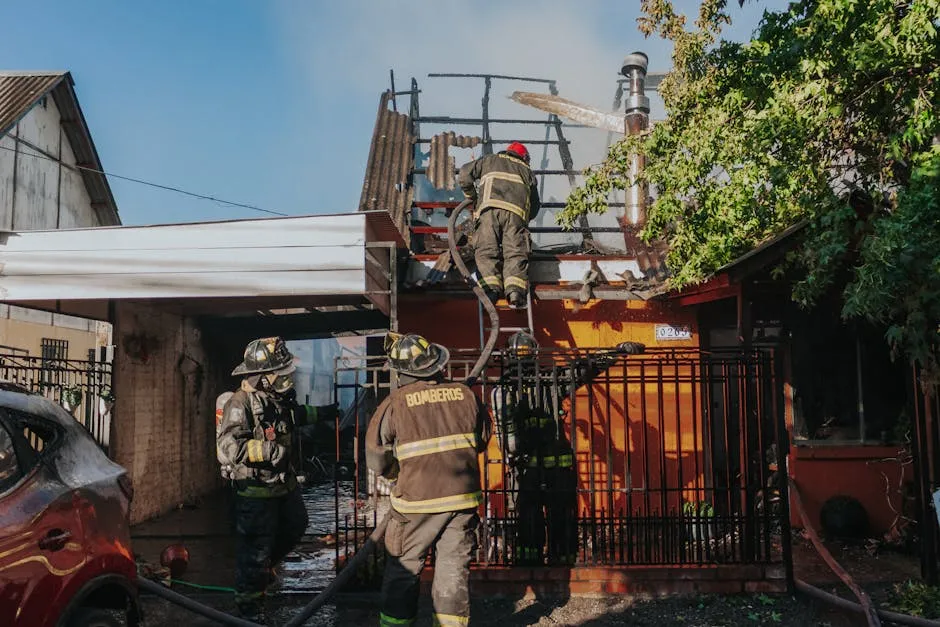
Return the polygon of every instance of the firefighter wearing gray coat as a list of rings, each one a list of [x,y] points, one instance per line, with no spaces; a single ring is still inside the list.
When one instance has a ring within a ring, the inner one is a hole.
[[[478,457],[489,439],[489,413],[467,385],[443,380],[441,373],[449,357],[448,350],[417,335],[389,334],[385,342],[391,368],[396,370],[403,385],[382,402],[371,419],[366,436],[367,464],[377,475],[392,479],[390,520],[384,537],[388,558],[383,579],[381,627],[411,625],[417,616],[420,578],[428,553],[433,549],[435,557],[432,593],[435,626],[462,627],[469,623],[469,566],[477,545],[478,508],[483,500]]]
[[[476,202],[476,223],[473,239],[475,261],[481,286],[495,302],[504,292],[512,308],[525,307],[528,285],[528,259],[530,248],[528,224],[539,213],[540,203],[536,179],[529,165],[529,152],[520,142],[514,142],[497,155],[488,155],[462,166],[457,181],[467,197]]]
[[[298,405],[293,388],[294,358],[281,338],[270,337],[251,341],[245,350],[243,361],[231,374],[241,377],[239,389],[218,397],[216,435],[217,455],[223,477],[230,482],[235,493],[236,559],[236,607],[243,617],[258,621],[264,618],[264,600],[266,589],[277,580],[272,570],[298,543],[306,529],[308,518],[298,485],[297,473],[302,468],[294,453],[294,427],[310,424],[318,418],[336,416],[332,405],[317,408]]]

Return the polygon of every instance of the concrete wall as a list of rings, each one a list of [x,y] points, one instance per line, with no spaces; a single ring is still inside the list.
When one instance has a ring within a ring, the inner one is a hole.
[[[17,151],[0,150],[0,229],[13,230],[30,230],[98,226],[100,222],[93,208],[80,173],[57,162],[74,165],[76,160],[61,126],[60,114],[52,98],[47,98],[35,107],[5,136],[0,139],[0,145]],[[39,149],[39,151],[13,139],[20,138]]]
[[[160,514],[221,486],[215,452],[214,398],[227,383],[226,376],[233,365],[216,366],[225,359],[216,359],[202,332],[192,319],[136,305],[122,303],[117,305],[114,338],[116,346],[114,381],[116,400],[111,438],[114,460],[129,470],[134,483],[135,495],[132,507],[132,522],[139,522]]]

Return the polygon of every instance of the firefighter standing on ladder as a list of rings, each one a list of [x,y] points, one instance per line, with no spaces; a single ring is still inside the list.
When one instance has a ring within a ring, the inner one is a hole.
[[[435,550],[433,590],[434,626],[459,627],[469,624],[469,564],[477,545],[478,507],[483,500],[478,455],[485,448],[489,434],[489,413],[467,385],[443,380],[442,371],[450,356],[446,348],[416,335],[387,334],[385,347],[391,368],[398,372],[401,387],[393,391],[378,407],[369,424],[366,439],[367,465],[376,475],[395,479],[391,492],[390,520],[385,535],[387,559],[382,590],[381,627],[411,625],[416,618],[419,594],[419,578],[429,551]]]
[[[236,559],[236,607],[243,617],[257,621],[264,620],[264,594],[269,585],[276,582],[274,568],[299,541],[306,529],[308,518],[298,485],[297,472],[300,466],[292,458],[294,427],[335,413],[335,406],[313,407],[298,405],[291,393],[293,389],[294,358],[280,337],[253,340],[245,349],[243,361],[231,374],[242,378],[238,391],[222,394],[217,401],[217,454],[223,477],[231,482],[235,493]]]
[[[495,155],[486,155],[462,166],[457,181],[467,197],[476,202],[475,216],[476,222],[473,238],[476,265],[481,286],[495,302],[504,292],[511,307],[518,309],[526,307],[528,287],[528,259],[530,248],[528,224],[539,213],[540,203],[536,178],[529,166],[529,152],[520,142],[513,142],[503,151]]]

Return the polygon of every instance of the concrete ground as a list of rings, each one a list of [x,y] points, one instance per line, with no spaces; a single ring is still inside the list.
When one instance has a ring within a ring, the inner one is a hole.
[[[573,625],[589,627],[626,624],[662,627],[669,625],[712,627],[739,625],[777,625],[846,627],[859,624],[860,616],[847,615],[801,597],[758,595],[653,598],[621,597],[613,599],[593,599],[477,598],[472,604],[473,625]],[[234,562],[228,499],[224,492],[205,499],[192,508],[178,510],[160,518],[134,527],[132,531],[134,551],[146,563],[159,565],[159,554],[167,544],[182,541],[191,553],[190,566],[181,579],[202,586],[232,587]],[[282,590],[269,598],[269,625],[282,625],[333,578],[333,502],[331,485],[307,489],[308,510],[311,516],[310,534],[283,566]],[[919,577],[917,559],[893,553],[868,554],[863,547],[832,544],[833,555],[847,568],[878,602],[884,601],[891,582]],[[378,625],[378,598],[375,593],[341,594],[334,604],[326,606],[308,625]],[[794,542],[795,576],[851,599],[809,544],[796,536]],[[215,624],[154,597],[143,597],[147,627]],[[234,611],[232,594],[176,585],[176,590],[223,611]],[[429,600],[423,598],[420,625],[429,625]]]

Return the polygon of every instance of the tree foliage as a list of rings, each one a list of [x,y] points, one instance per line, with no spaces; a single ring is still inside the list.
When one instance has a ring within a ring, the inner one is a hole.
[[[674,9],[672,0],[643,0],[639,29],[647,36],[656,34],[674,42],[673,68],[660,87],[668,118],[642,137],[628,137],[612,147],[605,161],[590,171],[583,185],[571,195],[561,220],[568,225],[585,213],[606,211],[610,192],[628,186],[628,156],[635,150],[647,154],[646,180],[655,191],[643,237],[665,239],[670,247],[668,262],[675,288],[703,281],[723,265],[792,224],[806,220],[805,238],[787,260],[799,278],[792,295],[807,306],[832,289],[843,291],[843,316],[864,318],[888,326],[887,339],[911,358],[936,372],[940,345],[940,106],[940,0],[800,0],[780,12],[766,12],[751,41],[737,44],[720,39],[732,13],[725,0],[702,0],[693,25]]]

